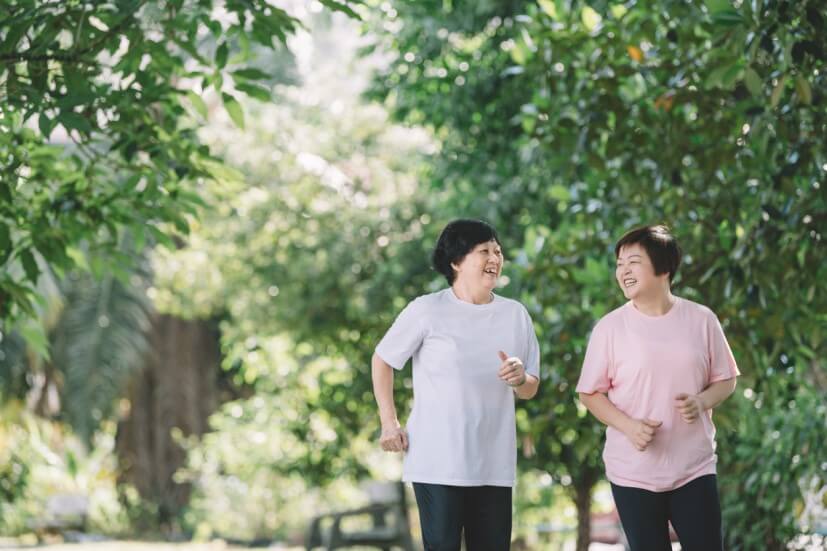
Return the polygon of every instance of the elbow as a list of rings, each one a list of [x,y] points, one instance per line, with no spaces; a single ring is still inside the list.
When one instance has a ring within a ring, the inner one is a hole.
[[[582,404],[588,408],[592,397],[594,396],[594,393],[590,393],[578,392],[579,399]]]

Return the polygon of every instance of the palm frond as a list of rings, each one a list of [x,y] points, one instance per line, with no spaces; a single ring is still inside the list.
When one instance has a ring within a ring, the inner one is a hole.
[[[60,320],[52,333],[53,352],[52,361],[63,377],[62,392],[62,414],[82,438],[89,439],[101,421],[111,415],[119,397],[124,394],[124,386],[127,376],[141,365],[148,346],[147,337],[152,307],[146,292],[151,280],[149,261],[143,259],[135,265],[127,283],[109,274],[98,280],[87,274],[74,274],[63,282],[66,304]]]

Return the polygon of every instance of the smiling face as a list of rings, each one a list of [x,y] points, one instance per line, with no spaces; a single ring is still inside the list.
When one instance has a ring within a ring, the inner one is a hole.
[[[618,254],[616,266],[616,279],[626,298],[632,300],[648,297],[652,297],[669,290],[669,273],[656,275],[654,266],[644,247],[637,242],[621,247]]]
[[[477,245],[463,257],[461,262],[451,264],[456,273],[456,283],[463,285],[488,289],[489,291],[495,289],[504,261],[501,247],[495,239]]]

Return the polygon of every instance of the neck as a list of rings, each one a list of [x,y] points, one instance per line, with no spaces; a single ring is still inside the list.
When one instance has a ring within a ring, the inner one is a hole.
[[[656,294],[648,296],[643,296],[632,299],[633,305],[637,310],[646,315],[651,316],[662,316],[669,312],[675,303],[676,299],[668,288],[663,292],[659,292]]]
[[[452,286],[453,291],[456,297],[461,301],[476,304],[486,304],[492,301],[493,298],[491,290],[487,288],[473,287],[465,283],[459,281],[455,281]]]

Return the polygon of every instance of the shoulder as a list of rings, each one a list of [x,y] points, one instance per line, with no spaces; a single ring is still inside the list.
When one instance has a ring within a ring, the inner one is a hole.
[[[607,333],[612,331],[623,323],[623,317],[625,309],[628,308],[628,303],[624,303],[624,304],[612,310],[600,318],[593,327],[592,332]]]
[[[515,313],[529,321],[532,319],[527,308],[520,302],[514,299],[500,296],[495,294],[495,298],[501,311],[507,311]]]
[[[702,304],[681,297],[677,297],[681,304],[681,308],[683,309],[685,314],[703,320],[717,320],[716,314],[708,307]]]
[[[445,304],[448,300],[448,298],[445,294],[448,289],[444,289],[439,291],[418,296],[411,300],[406,307],[406,309],[416,312],[426,312]]]
[[[518,301],[514,299],[502,296],[498,294],[494,294],[495,299],[500,305],[500,307],[519,310],[527,312],[527,310],[523,304]]]

